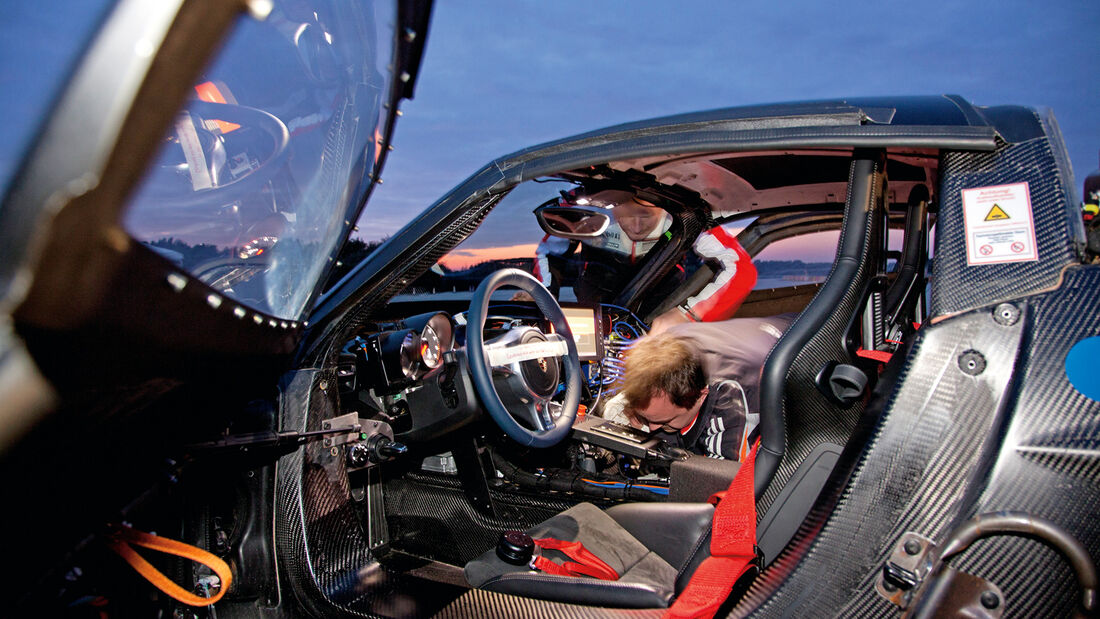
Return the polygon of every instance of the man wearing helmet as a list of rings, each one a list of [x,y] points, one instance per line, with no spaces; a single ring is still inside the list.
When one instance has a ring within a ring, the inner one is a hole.
[[[670,227],[672,219],[668,212],[625,191],[605,189],[585,201],[610,208],[613,222],[601,235],[577,242],[546,235],[536,251],[536,276],[555,293],[563,271],[573,265],[577,270],[574,291],[578,300],[585,302],[608,302],[636,275],[638,263],[657,243]],[[718,226],[699,235],[693,244],[693,253],[684,260],[709,262],[716,267],[714,278],[697,293],[689,297],[678,306],[653,320],[652,331],[660,331],[677,323],[723,320],[733,315],[756,281],[756,270],[749,256],[733,236]],[[569,258],[580,258],[571,265]]]

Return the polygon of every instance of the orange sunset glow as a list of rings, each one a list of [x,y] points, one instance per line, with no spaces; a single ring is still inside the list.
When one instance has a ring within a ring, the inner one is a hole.
[[[529,257],[534,258],[537,247],[536,243],[486,248],[475,248],[465,249],[460,247],[452,251],[440,261],[442,265],[453,271],[462,270],[488,260],[498,260],[522,257]]]

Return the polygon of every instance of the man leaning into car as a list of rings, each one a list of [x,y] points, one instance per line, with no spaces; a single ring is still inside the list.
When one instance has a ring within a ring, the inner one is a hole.
[[[793,313],[764,318],[747,318],[705,323],[687,323],[674,326],[661,333],[643,338],[634,345],[627,357],[624,373],[622,393],[626,401],[625,412],[632,425],[662,430],[661,437],[673,445],[708,457],[743,460],[755,440],[759,416],[759,380],[760,370],[770,350],[794,318]]]

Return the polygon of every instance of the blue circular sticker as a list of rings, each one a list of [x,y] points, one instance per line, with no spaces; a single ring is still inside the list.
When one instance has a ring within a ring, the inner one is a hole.
[[[1094,400],[1100,401],[1100,347],[1100,337],[1092,337],[1081,341],[1074,345],[1066,356],[1065,363],[1066,374],[1072,385],[1082,394]]]

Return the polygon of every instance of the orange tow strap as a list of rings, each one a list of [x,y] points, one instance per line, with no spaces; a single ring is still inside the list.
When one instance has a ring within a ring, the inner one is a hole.
[[[107,540],[107,545],[148,581],[163,592],[180,602],[192,606],[208,606],[217,602],[228,590],[232,581],[231,571],[227,563],[220,558],[200,548],[177,541],[142,532],[124,526],[110,525],[111,532]],[[221,581],[219,591],[211,597],[202,597],[186,590],[167,577],[133,549],[130,544],[135,545],[188,559],[211,568]]]

